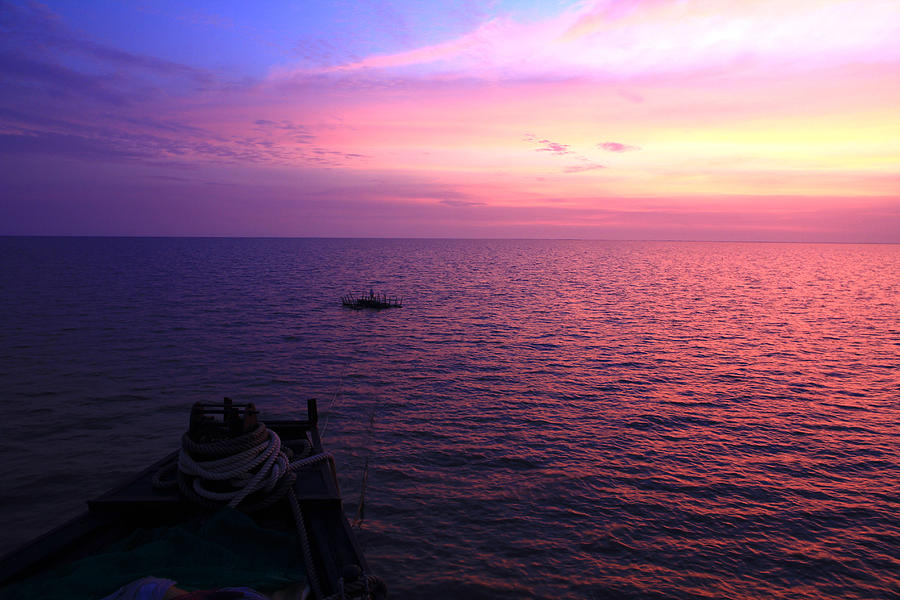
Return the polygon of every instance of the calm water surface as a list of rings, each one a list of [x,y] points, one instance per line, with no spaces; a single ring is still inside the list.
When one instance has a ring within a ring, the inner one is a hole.
[[[192,402],[230,396],[284,416],[319,397],[327,445],[336,454],[349,514],[355,514],[365,460],[371,464],[360,536],[368,558],[398,598],[900,598],[900,320],[900,246],[547,241],[151,239],[0,239],[0,373],[4,417],[0,426],[0,509],[3,551],[81,511],[85,500],[175,447]],[[339,296],[371,288],[405,296],[405,308],[378,312],[342,309]]]

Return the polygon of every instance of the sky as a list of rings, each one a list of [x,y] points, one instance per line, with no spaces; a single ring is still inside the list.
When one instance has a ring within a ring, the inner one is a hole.
[[[77,1],[27,2],[0,0],[0,235],[138,235],[637,239],[900,243],[900,5],[897,0],[515,0],[445,2],[344,0],[288,2]]]

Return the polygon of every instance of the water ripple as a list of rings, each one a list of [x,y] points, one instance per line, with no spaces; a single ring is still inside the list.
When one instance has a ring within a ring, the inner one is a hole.
[[[80,510],[83,501],[172,448],[192,403],[228,395],[288,416],[318,396],[328,445],[337,456],[348,512],[353,513],[366,460],[370,465],[361,540],[369,560],[399,598],[620,598],[890,598],[900,593],[900,403],[897,374],[900,250],[897,246],[534,241],[118,239],[0,239],[0,369],[6,401],[0,441],[5,549]],[[380,312],[346,311],[337,302],[342,294],[371,288],[404,295],[404,309]]]

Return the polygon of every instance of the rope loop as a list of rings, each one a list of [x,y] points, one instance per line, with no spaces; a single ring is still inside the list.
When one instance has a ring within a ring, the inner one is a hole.
[[[312,448],[307,441],[295,442],[292,447],[284,445],[277,434],[260,423],[254,430],[232,439],[195,442],[186,432],[182,437],[182,447],[177,458],[177,481],[164,478],[173,469],[169,465],[154,476],[154,484],[159,487],[177,485],[187,497],[202,505],[210,507],[224,505],[249,511],[269,506],[282,497],[296,479],[296,472],[324,460],[333,460],[330,454],[310,455]],[[267,496],[248,507],[244,500],[260,491]]]

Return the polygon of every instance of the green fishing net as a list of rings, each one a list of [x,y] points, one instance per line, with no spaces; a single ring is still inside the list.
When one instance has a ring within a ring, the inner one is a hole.
[[[190,590],[237,586],[244,586],[266,592],[285,587],[292,583],[306,580],[296,535],[261,528],[251,518],[236,510],[225,509],[202,522],[192,522],[173,527],[137,530],[128,537],[108,547],[103,553],[88,557],[0,590],[1,599],[96,600],[115,591],[119,587],[142,577],[151,576],[175,580],[180,588]]]

